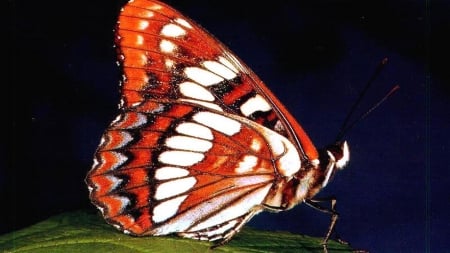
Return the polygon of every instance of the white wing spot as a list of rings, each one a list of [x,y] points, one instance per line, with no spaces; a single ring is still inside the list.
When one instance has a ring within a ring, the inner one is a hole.
[[[312,165],[317,166],[320,164],[320,160],[319,159],[315,159],[310,161]]]
[[[173,136],[166,139],[166,146],[167,146],[174,149],[189,150],[190,151],[205,152],[212,148],[212,143],[209,141],[192,137],[177,135],[179,136]]]
[[[141,20],[138,24],[138,29],[143,30],[144,30],[149,26],[149,22],[145,20]]]
[[[166,151],[160,154],[159,157],[159,161],[168,164],[180,166],[191,166],[203,160],[204,156],[203,154],[194,152],[187,151],[169,150],[171,151]]]
[[[146,55],[144,54],[140,54],[140,58],[141,62],[138,64],[142,65],[146,65],[148,63],[148,59]]]
[[[231,136],[239,132],[241,127],[241,124],[237,121],[226,117],[221,115],[210,112],[199,112],[193,116],[193,119],[197,122],[216,130],[225,134]]]
[[[142,104],[142,101],[138,102],[132,103],[131,107],[136,107]],[[123,99],[122,102],[121,100],[122,104],[121,105],[123,106]]]
[[[181,134],[183,134],[191,136],[205,139],[209,140],[213,140],[214,138],[211,130],[208,128],[204,126],[198,124],[196,123],[186,122],[181,124],[176,127],[176,131]]]
[[[180,91],[184,96],[193,98],[206,101],[214,101],[215,99],[213,95],[205,88],[204,87],[192,82],[184,82],[179,84]]]
[[[187,28],[192,29],[192,26],[184,19],[180,18],[176,18],[174,21],[179,24]]]
[[[277,120],[274,126],[274,130],[279,133],[281,133],[285,131],[285,129],[283,125],[280,120]]]
[[[177,37],[183,36],[187,33],[186,32],[184,29],[177,25],[173,24],[167,24],[162,28],[161,33],[164,36],[176,38]]]
[[[138,120],[132,125],[127,127],[128,129],[137,128],[147,123],[147,117],[146,115],[141,113],[137,113]]]
[[[219,62],[220,62],[226,66],[233,71],[233,72],[238,73],[238,71],[234,65],[232,63],[222,56],[219,57]]]
[[[104,216],[105,215],[104,211],[105,212],[104,208],[101,207],[101,206],[96,206],[98,210],[99,208],[99,210],[102,214]]]
[[[115,125],[114,124],[121,121],[123,117],[123,114],[121,114],[117,116],[116,117],[112,122],[111,125]],[[104,140],[102,137],[102,142],[103,144]]]
[[[257,94],[255,97],[249,98],[246,102],[241,105],[240,109],[243,114],[243,115],[248,116],[257,111],[261,111],[265,112],[270,110],[272,109],[270,105],[261,95]]]
[[[107,153],[109,153],[114,156],[115,160],[114,163],[109,162],[111,166],[110,165],[109,171],[112,171],[116,169],[123,164],[128,160],[128,157],[118,152],[111,151]],[[101,163],[102,165],[106,163],[103,159],[103,155],[101,155]]]
[[[162,104],[159,104],[158,107],[147,111],[145,112],[152,113],[158,113],[163,112],[166,108],[167,107]]]
[[[159,200],[167,198],[178,195],[185,192],[189,190],[196,184],[197,180],[193,177],[186,177],[188,178],[184,178],[175,180],[171,180],[167,182],[165,182],[157,186],[156,192],[154,196],[157,200]]]
[[[94,157],[93,162],[92,169],[96,168],[99,164],[99,163],[98,159]]]
[[[149,9],[157,11],[158,10],[162,9],[162,6],[158,4],[154,3],[152,5],[148,6]]]
[[[258,159],[257,157],[250,155],[246,155],[242,161],[240,162],[239,163],[237,168],[235,168],[235,172],[239,174],[242,174],[246,173],[251,172],[256,165],[257,165]]]
[[[261,147],[262,147],[261,142],[257,139],[253,139],[251,145],[251,149],[256,152],[260,151]]]
[[[204,106],[205,107],[213,109],[219,111],[223,111],[223,109],[218,105],[214,103],[203,101],[196,100],[192,99],[178,99],[181,101],[193,103]]]
[[[148,18],[150,18],[154,16],[154,12],[152,11],[146,10],[142,10],[141,12],[141,16]]]
[[[161,40],[160,45],[160,49],[162,52],[171,54],[174,53],[177,47],[176,46],[173,42],[166,40]]]
[[[88,187],[88,191],[90,195],[94,189],[93,187],[89,186]]]
[[[135,40],[136,45],[139,45],[140,46],[144,44],[144,37],[141,35],[137,35],[136,38],[136,42]]]
[[[120,135],[120,142],[115,145],[116,146],[111,147],[112,149],[116,149],[124,147],[126,145],[133,140],[133,138],[130,133],[129,133],[125,131],[119,131],[115,132],[119,135]],[[115,138],[114,135],[111,135],[109,139],[110,139],[111,142],[116,142],[119,140],[114,140],[111,138]]]
[[[115,188],[121,184],[123,180],[114,176],[110,175],[106,176],[106,178],[112,183],[110,189],[107,191],[109,192],[113,191]]]
[[[188,67],[184,69],[184,71],[185,75],[190,79],[204,86],[209,86],[217,84],[225,79],[211,72],[201,68],[197,67]]]
[[[141,113],[134,113],[130,112],[125,114],[124,117],[122,115],[118,117],[113,121],[112,125],[119,125],[119,127],[122,122],[125,122],[129,120],[129,117],[132,117],[133,113],[138,118],[133,121],[134,122],[129,122],[132,124],[125,126],[127,127],[123,127],[127,129],[132,129],[137,128],[147,123],[147,116]]]
[[[267,141],[271,148],[273,156],[280,156],[276,163],[276,168],[279,173],[284,176],[289,177],[296,173],[301,167],[301,163],[299,155],[297,150],[291,142],[283,136],[267,128],[263,128],[261,132]]]
[[[175,64],[173,60],[169,59],[165,59],[165,65],[167,69],[172,69],[174,65]]]
[[[106,139],[104,135],[101,137],[101,138],[99,146],[101,147],[102,146],[106,143]]]
[[[235,72],[231,71],[229,68],[218,62],[214,61],[206,61],[202,63],[206,68],[212,72],[225,78],[229,80],[234,78],[237,76]]]
[[[189,171],[185,169],[176,167],[172,167],[166,166],[167,167],[162,167],[157,169],[155,172],[155,178],[158,180],[164,180],[182,177],[189,175]]]
[[[130,199],[126,197],[122,196],[114,196],[112,197],[119,201],[121,205],[120,208],[121,212],[128,204],[129,206],[130,200]]]
[[[173,216],[177,213],[178,209],[182,202],[186,199],[188,195],[184,195],[179,197],[166,201],[163,202],[154,207],[153,211],[153,215],[152,218],[154,222],[158,223],[168,219],[169,218]]]

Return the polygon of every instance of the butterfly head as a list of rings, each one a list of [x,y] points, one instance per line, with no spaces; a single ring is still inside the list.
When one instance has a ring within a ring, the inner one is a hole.
[[[331,180],[334,176],[337,171],[343,169],[349,161],[350,155],[348,144],[346,141],[339,141],[324,148],[320,153],[320,158],[319,156],[320,163],[324,173],[325,178],[322,183],[322,188],[326,186]]]

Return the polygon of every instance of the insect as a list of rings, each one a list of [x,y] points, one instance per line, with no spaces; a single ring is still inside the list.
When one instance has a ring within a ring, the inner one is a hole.
[[[332,214],[332,221],[324,242],[328,240],[337,218],[333,200],[331,209],[322,208],[313,197],[330,182],[336,172],[344,167],[349,159],[349,149],[346,141],[339,141],[322,149],[317,149],[301,126],[263,82],[225,46],[192,20],[162,2],[150,0],[134,0],[126,4],[121,11],[117,26],[116,43],[123,74],[119,115],[107,128],[96,151],[93,166],[86,178],[92,203],[100,210],[107,222],[127,234],[139,236],[176,234],[182,237],[211,241],[218,245],[228,242],[255,215],[263,211],[279,212],[290,209],[300,203],[305,203]]]

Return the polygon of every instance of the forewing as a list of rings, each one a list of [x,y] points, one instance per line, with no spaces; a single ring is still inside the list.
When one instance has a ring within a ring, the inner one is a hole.
[[[124,79],[122,87],[122,108],[136,107],[149,99],[160,101],[169,100],[183,101],[187,103],[191,103],[247,118],[281,134],[286,137],[297,147],[303,160],[318,158],[317,151],[305,132],[297,122],[265,85],[245,64],[220,42],[193,21],[170,7],[158,1],[142,0],[136,0],[128,3],[124,8],[120,16],[117,33],[117,43],[119,50],[120,58],[124,71]]]

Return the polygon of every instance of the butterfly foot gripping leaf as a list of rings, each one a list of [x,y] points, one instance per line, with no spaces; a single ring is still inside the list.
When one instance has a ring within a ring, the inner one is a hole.
[[[341,142],[318,151],[302,128],[282,104],[258,77],[227,48],[193,21],[161,2],[149,0],[134,0],[125,5],[119,17],[116,40],[124,76],[121,88],[122,97],[119,114],[106,130],[95,154],[94,164],[86,179],[92,203],[100,209],[106,221],[125,233],[139,236],[175,234],[185,237],[216,242],[222,244],[228,241],[256,214],[264,210],[275,211],[287,210],[305,200],[309,200],[327,184],[337,170],[343,168],[349,157],[347,142]]]

